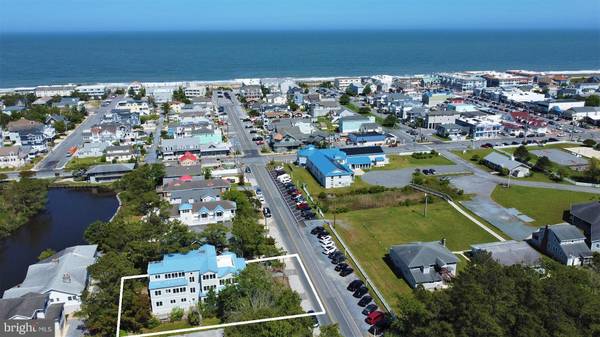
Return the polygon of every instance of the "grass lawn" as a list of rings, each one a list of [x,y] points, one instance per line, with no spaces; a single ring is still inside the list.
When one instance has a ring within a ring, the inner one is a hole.
[[[514,185],[509,188],[497,186],[492,194],[492,199],[501,205],[508,208],[514,208],[534,219],[534,222],[530,223],[533,226],[542,226],[548,224],[554,224],[563,222],[562,217],[564,211],[569,209],[571,204],[587,202],[600,199],[600,195],[596,194],[550,189],[534,188]]]
[[[194,327],[187,322],[187,320],[181,320],[183,321],[169,322],[163,322],[158,326],[154,328],[150,329],[142,329],[142,333],[161,332],[173,330],[190,328]],[[198,326],[206,326],[220,324],[220,320],[217,318],[207,318],[201,320],[201,324]],[[161,336],[170,336],[181,335],[181,333],[176,333],[172,334],[166,334]]]
[[[573,147],[578,147],[583,145],[576,143],[560,143],[558,144],[549,144],[542,146],[526,146],[526,147],[530,152],[535,150],[552,149],[561,149]],[[509,153],[514,153],[514,152],[517,148],[517,146],[513,147],[500,149],[502,150]]]
[[[102,163],[101,158],[102,157],[96,157],[80,158],[74,157],[66,164],[65,169],[68,170],[86,169],[91,166]]]
[[[365,182],[359,177],[355,177],[354,183],[349,187],[325,189],[317,182],[309,171],[302,167],[287,164],[284,169],[289,173],[292,178],[292,182],[299,188],[302,186],[302,182],[306,184],[307,188],[313,197],[316,198],[320,192],[324,192],[331,194],[345,193],[354,190],[358,188],[370,186],[371,185]]]
[[[448,159],[440,155],[430,158],[421,159],[417,159],[411,156],[389,155],[388,156],[390,163],[382,167],[375,167],[370,170],[393,170],[414,167],[422,166],[441,165],[453,165],[454,163]]]
[[[497,241],[493,237],[456,211],[449,205],[439,199],[429,205],[427,218],[423,216],[423,205],[377,208],[344,213],[336,216],[340,220],[335,227],[349,247],[391,305],[397,308],[399,299],[396,294],[408,294],[412,291],[403,279],[396,276],[385,261],[386,256],[392,245],[417,241],[433,241],[446,238],[449,249],[453,251],[469,249],[470,244]]]
[[[337,128],[337,127],[333,125],[330,118],[325,116],[320,116],[322,117],[318,117],[318,121],[320,124],[325,126],[325,131],[332,132],[336,132]]]
[[[470,161],[471,161],[471,159],[474,155],[478,155],[481,158],[483,158],[495,150],[488,148],[480,148],[478,149],[467,150],[466,152],[460,151],[454,151],[452,152],[465,160]]]

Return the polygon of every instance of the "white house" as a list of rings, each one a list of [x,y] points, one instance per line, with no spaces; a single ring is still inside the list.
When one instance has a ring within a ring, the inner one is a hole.
[[[230,221],[235,217],[236,207],[236,203],[228,200],[218,200],[220,201],[198,202],[189,203],[188,201],[172,206],[170,218],[173,220],[178,220],[189,226],[195,226],[206,225],[216,223],[222,223]]]
[[[36,97],[40,97],[65,96],[70,96],[77,87],[74,85],[51,85],[47,86],[39,86],[35,88],[35,93]]]
[[[360,85],[362,82],[360,77],[341,77],[335,79],[334,83],[337,88],[342,91],[345,91],[351,84]]]
[[[149,262],[147,270],[149,281],[148,287],[151,303],[152,313],[159,318],[166,319],[174,308],[180,308],[186,311],[191,307],[197,306],[198,302],[204,300],[208,295],[210,291],[219,292],[228,285],[234,283],[236,275],[245,268],[246,262],[243,258],[239,258],[232,252],[225,252],[218,256],[214,246],[206,244],[197,249],[184,254],[166,254],[161,261]]]
[[[64,303],[64,309],[66,314],[79,310],[81,303],[81,294],[88,285],[88,275],[87,268],[96,262],[97,245],[80,245],[67,248],[57,253],[52,256],[37,263],[29,266],[25,280],[20,284],[5,291],[3,297],[4,299],[20,297],[29,293],[34,293],[49,294],[49,303]]]
[[[14,145],[16,146],[0,147],[0,168],[18,168],[22,166],[27,162],[28,156],[27,152],[23,150],[23,148],[19,145]]]
[[[530,243],[544,253],[562,263],[569,266],[577,266],[589,264],[592,258],[593,254],[585,241],[586,239],[582,232],[576,226],[565,223],[542,227],[532,234]]]

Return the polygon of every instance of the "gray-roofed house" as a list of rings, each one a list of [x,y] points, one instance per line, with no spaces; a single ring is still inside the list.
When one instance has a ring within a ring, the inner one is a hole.
[[[172,192],[168,199],[169,203],[175,205],[186,203],[193,203],[206,202],[217,201],[221,200],[221,192],[216,189],[204,189],[200,190],[190,190],[178,191]]]
[[[499,172],[503,170],[503,169],[507,169],[510,175],[514,177],[521,178],[529,175],[530,171],[529,166],[514,160],[506,156],[494,151],[487,155],[484,159],[484,164],[494,170]]]
[[[594,202],[572,205],[570,212],[571,223],[582,230],[586,238],[586,242],[593,252],[600,252],[600,201],[592,201]]]
[[[507,266],[518,264],[526,266],[538,266],[541,260],[541,255],[526,242],[522,241],[509,240],[509,241],[485,243],[483,244],[476,244],[471,246],[471,253],[476,254],[479,252],[488,252],[494,260],[500,264]]]
[[[22,166],[27,162],[28,158],[28,151],[23,147],[19,145],[9,146],[5,147],[0,145],[0,168],[18,168]]]
[[[451,253],[445,246],[445,240],[440,241],[428,242],[416,242],[392,246],[389,252],[389,255],[397,272],[402,275],[409,285],[413,288],[421,286],[428,290],[440,289],[446,287],[446,282],[456,275],[458,258]]]
[[[55,337],[62,336],[65,320],[63,303],[50,303],[48,294],[29,293],[20,297],[0,299],[0,320],[31,320],[44,319],[54,321],[53,331]]]
[[[109,164],[95,165],[91,167],[86,173],[88,180],[93,183],[102,182],[108,182],[117,180],[127,173],[133,171],[135,167],[135,163],[125,163],[121,164]]]
[[[118,145],[116,146],[109,146],[105,148],[106,161],[111,162],[117,162],[128,161],[137,158],[137,152],[132,145]]]
[[[192,180],[191,180],[180,179],[178,180],[174,180],[167,183],[160,187],[158,192],[162,194],[165,198],[170,198],[173,193],[179,191],[194,190],[198,190],[215,189],[221,192],[224,192],[230,189],[231,184],[227,180],[221,179]]]
[[[11,298],[17,298],[29,293],[49,294],[49,303],[63,303],[65,312],[68,313],[79,310],[81,303],[81,295],[88,284],[88,278],[87,267],[96,262],[97,245],[80,245],[78,246],[68,247],[48,258],[29,266],[25,280],[20,284],[5,291],[3,297],[4,299]]]
[[[572,266],[576,266],[589,264],[592,258],[592,252],[585,242],[585,236],[576,226],[565,223],[542,227],[532,234],[530,241],[529,239],[530,244],[545,254],[566,265]]]

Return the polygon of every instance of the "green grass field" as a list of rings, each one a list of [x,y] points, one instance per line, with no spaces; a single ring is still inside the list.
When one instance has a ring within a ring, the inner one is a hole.
[[[448,159],[440,155],[430,158],[421,159],[417,159],[411,156],[389,155],[388,156],[390,163],[382,167],[375,167],[370,170],[391,170],[407,168],[414,167],[426,166],[439,165],[453,165],[454,163]]]
[[[407,294],[411,292],[410,288],[402,278],[397,277],[385,261],[386,255],[392,245],[417,241],[435,241],[446,237],[449,250],[467,250],[471,244],[497,241],[493,237],[456,211],[448,204],[436,198],[436,201],[428,206],[428,216],[423,217],[423,204],[408,207],[402,206],[354,211],[338,215],[337,230],[372,279],[390,304],[397,308],[398,304],[397,294]]]
[[[329,194],[343,194],[354,190],[357,188],[372,186],[367,183],[361,180],[360,177],[355,177],[354,183],[348,187],[329,189],[325,189],[317,182],[309,171],[302,167],[297,166],[293,165],[286,165],[285,168],[292,178],[292,182],[299,188],[302,186],[302,182],[306,184],[307,188],[313,197],[316,198],[321,192],[325,192]]]
[[[86,169],[94,165],[103,163],[102,162],[101,157],[96,157],[80,158],[74,157],[66,164],[65,169],[67,170],[71,170]]]
[[[596,194],[568,191],[550,189],[534,188],[514,185],[509,188],[497,186],[492,194],[492,199],[501,205],[508,208],[514,208],[535,220],[531,225],[536,227],[548,224],[554,224],[563,222],[562,217],[564,211],[569,209],[571,204],[582,203],[600,199],[600,194]]]

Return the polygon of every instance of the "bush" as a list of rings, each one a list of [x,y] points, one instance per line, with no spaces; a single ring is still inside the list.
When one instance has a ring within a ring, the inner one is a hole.
[[[595,140],[591,139],[586,139],[583,141],[583,145],[587,147],[593,147],[598,143]]]
[[[474,154],[471,158],[470,160],[475,162],[479,162],[481,159],[481,158],[478,154]]]
[[[170,314],[170,321],[172,322],[179,321],[183,318],[184,314],[184,310],[181,308],[175,307],[177,308],[173,308]]]
[[[200,323],[200,315],[198,311],[192,308],[191,308],[189,312],[188,311],[187,319],[188,323],[193,326],[198,326]]]

